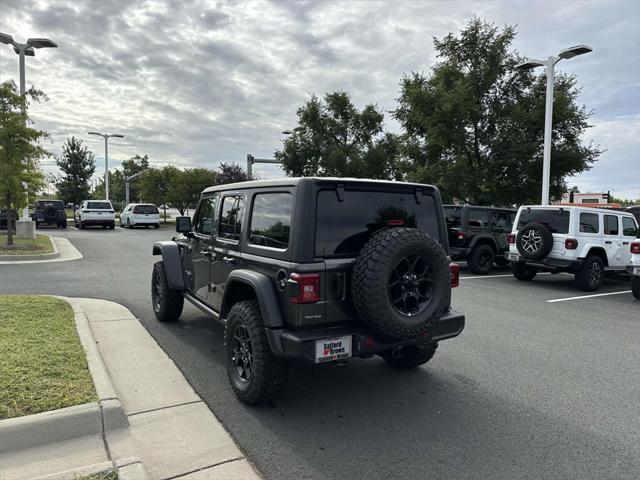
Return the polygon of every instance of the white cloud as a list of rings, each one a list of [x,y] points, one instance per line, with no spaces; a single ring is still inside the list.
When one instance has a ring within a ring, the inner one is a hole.
[[[640,141],[637,128],[640,109],[640,2],[357,2],[243,2],[193,1],[37,0],[27,10],[21,7],[22,0],[3,0],[0,4],[0,30],[21,40],[30,36],[47,36],[59,42],[59,49],[42,51],[27,60],[27,82],[45,90],[51,101],[32,109],[38,126],[52,133],[51,151],[57,152],[67,135],[81,137],[95,153],[101,173],[103,150],[101,139],[85,135],[88,130],[119,131],[127,138],[110,143],[110,157],[115,160],[147,152],[154,164],[214,166],[223,160],[243,163],[247,153],[269,158],[279,146],[280,131],[294,126],[296,109],[310,94],[342,89],[350,92],[356,104],[376,103],[384,110],[393,110],[402,73],[428,70],[435,60],[432,39],[460,29],[473,15],[502,24],[517,24],[519,33],[514,45],[523,55],[544,56],[576,43],[592,44],[595,53],[557,65],[560,71],[576,74],[583,89],[579,100],[595,110],[592,130],[586,135],[607,150],[592,170],[571,180],[585,189],[637,192],[640,178]],[[4,45],[0,50],[0,80],[17,79],[17,57]],[[256,166],[265,177],[280,175],[277,166]],[[389,117],[386,124],[392,129],[398,127]]]

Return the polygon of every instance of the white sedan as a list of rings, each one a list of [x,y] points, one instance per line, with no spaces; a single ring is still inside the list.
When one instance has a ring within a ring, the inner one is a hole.
[[[126,206],[120,215],[120,224],[122,227],[131,228],[138,226],[152,226],[155,228],[159,228],[160,224],[160,216],[158,208],[152,204],[139,204],[133,203]]]

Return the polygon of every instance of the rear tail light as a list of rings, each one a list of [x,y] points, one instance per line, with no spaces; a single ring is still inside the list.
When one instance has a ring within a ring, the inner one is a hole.
[[[451,288],[454,288],[459,286],[459,281],[460,267],[458,264],[454,263],[450,263],[449,265],[450,277],[450,284]]]
[[[632,242],[630,246],[630,252],[633,254],[640,254],[640,243],[638,242]]]
[[[516,235],[512,233],[511,233],[507,235],[507,240],[509,244],[515,244],[516,240]]]
[[[457,230],[456,235],[457,240],[464,240],[466,236],[464,231],[458,231]]]
[[[302,274],[292,273],[289,278],[290,282],[297,284],[297,290],[294,284],[294,295],[290,295],[290,302],[298,304],[314,303],[320,301],[320,275],[316,273],[312,274]]]
[[[387,221],[387,225],[390,226],[403,226],[404,224],[404,220],[402,219],[392,219]]]
[[[565,249],[569,250],[573,250],[577,249],[578,245],[578,240],[576,239],[567,238],[566,240],[565,238]]]

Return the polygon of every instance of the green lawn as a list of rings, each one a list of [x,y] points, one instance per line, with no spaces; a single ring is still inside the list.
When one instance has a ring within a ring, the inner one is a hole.
[[[116,470],[109,470],[111,471],[103,472],[86,476],[76,477],[75,480],[118,480],[118,474]]]
[[[0,255],[24,255],[43,254],[54,253],[52,242],[48,236],[42,235],[37,235],[35,239],[31,239],[17,238],[14,234],[13,241],[14,245],[10,249],[7,245],[7,234],[0,234]]]
[[[57,298],[34,296],[0,296],[0,419],[22,416],[90,402],[98,400],[87,365],[85,354],[77,335],[72,307],[66,302]]]

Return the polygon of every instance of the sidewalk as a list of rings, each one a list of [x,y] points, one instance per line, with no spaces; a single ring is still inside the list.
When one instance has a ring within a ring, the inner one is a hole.
[[[102,428],[96,433],[36,447],[0,454],[0,480],[37,479],[73,479],[85,474],[116,467],[122,480],[139,479],[165,480],[178,478],[187,480],[200,479],[257,480],[261,478],[252,467],[227,432],[192,388],[175,365],[128,309],[118,304],[102,300],[65,298],[73,306],[79,331],[85,317],[100,357],[92,359],[90,350],[83,341],[90,362],[102,361],[110,378],[96,380],[94,374],[94,383],[112,381],[114,398],[101,399],[100,408],[103,413]],[[125,421],[112,421],[106,415],[106,404],[120,402],[126,415]]]

